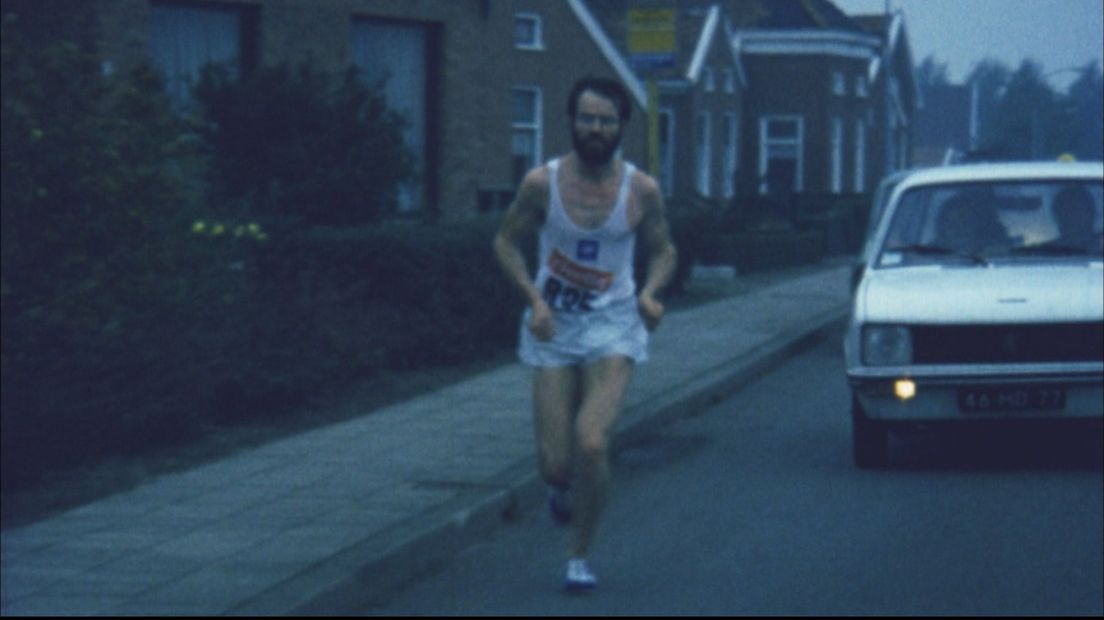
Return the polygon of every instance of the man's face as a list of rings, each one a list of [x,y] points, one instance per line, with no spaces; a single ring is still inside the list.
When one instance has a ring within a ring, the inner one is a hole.
[[[614,102],[591,91],[584,91],[579,97],[573,122],[572,135],[574,151],[585,164],[596,166],[608,163],[617,151],[622,135],[618,111]]]

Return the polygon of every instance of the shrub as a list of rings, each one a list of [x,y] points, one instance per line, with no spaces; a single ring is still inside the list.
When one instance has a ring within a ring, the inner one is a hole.
[[[815,263],[821,260],[825,253],[823,232],[818,231],[762,231],[738,233],[717,233],[708,237],[706,249],[703,253],[703,265],[730,265],[735,267],[739,273],[758,271]]]
[[[363,376],[384,370],[420,368],[472,360],[501,349],[515,337],[522,301],[501,275],[490,248],[497,221],[490,217],[443,227],[428,224],[401,222],[356,229],[317,229],[269,247],[259,259],[257,280],[261,299],[280,300],[284,310],[315,313],[322,337],[347,362],[346,373]]]
[[[682,293],[690,278],[694,264],[700,261],[714,219],[705,208],[687,205],[677,205],[669,209],[669,217],[670,235],[678,253],[678,262],[675,274],[667,290],[667,294],[676,295]],[[637,281],[642,285],[647,257],[641,253],[636,270]]]
[[[195,190],[188,180],[202,161],[168,109],[157,75],[146,66],[116,77],[101,76],[98,60],[72,43],[29,44],[6,15],[3,26],[2,119],[2,272],[0,276],[3,486],[30,481],[47,465],[73,465],[125,445],[147,445],[147,439],[186,436],[194,427],[187,399],[179,399],[195,377],[168,372],[195,334],[167,328],[198,323],[193,309],[202,301],[220,299],[234,289],[231,283],[207,276],[217,272],[219,256],[191,246],[185,233]]]
[[[205,135],[214,152],[213,186],[222,202],[237,205],[239,215],[288,217],[304,225],[359,225],[376,221],[392,212],[399,183],[411,177],[413,160],[403,143],[403,119],[388,109],[378,89],[367,85],[351,67],[339,81],[305,63],[294,70],[286,65],[261,69],[245,81],[238,81],[222,68],[211,64],[205,71],[195,93],[208,121]]]

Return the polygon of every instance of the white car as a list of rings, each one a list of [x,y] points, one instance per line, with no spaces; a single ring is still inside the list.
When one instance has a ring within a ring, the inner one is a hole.
[[[1008,163],[961,165],[912,172],[894,188],[885,213],[873,233],[871,259],[862,271],[844,344],[847,377],[851,387],[854,458],[859,467],[879,467],[889,463],[889,432],[927,423],[975,421],[989,423],[1020,419],[1104,420],[1104,239],[1103,235],[1104,163]]]
[[[912,170],[901,170],[888,175],[881,180],[873,196],[872,202],[864,237],[864,244],[852,265],[850,284],[853,293],[860,280],[864,270],[874,254],[876,249],[874,245],[876,229],[881,220],[893,191],[898,184],[910,174]]]

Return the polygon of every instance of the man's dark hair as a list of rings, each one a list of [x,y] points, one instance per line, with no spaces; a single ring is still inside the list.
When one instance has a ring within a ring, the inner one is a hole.
[[[569,117],[573,119],[576,115],[578,99],[584,91],[591,91],[614,102],[618,110],[620,123],[625,123],[630,119],[632,110],[631,100],[627,91],[621,83],[613,79],[590,76],[578,80],[573,87],[568,98],[567,109]]]

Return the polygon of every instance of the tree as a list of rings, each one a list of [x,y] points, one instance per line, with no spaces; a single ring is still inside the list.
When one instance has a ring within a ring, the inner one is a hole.
[[[0,74],[0,241],[0,410],[3,489],[25,485],[49,467],[75,464],[122,445],[148,446],[151,426],[168,435],[182,431],[195,404],[184,398],[203,369],[174,386],[166,371],[180,367],[188,353],[180,326],[211,330],[199,318],[222,310],[206,302],[236,291],[207,276],[228,271],[215,253],[189,238],[187,223],[196,204],[190,177],[203,160],[193,149],[193,140],[174,117],[157,74],[147,65],[109,76],[102,73],[100,59],[77,39],[40,35],[45,11],[10,13],[6,2],[0,49],[3,70]],[[148,426],[134,421],[140,417],[154,421]],[[205,340],[193,349],[211,350]],[[170,411],[181,425],[167,423]]]
[[[948,77],[948,65],[944,62],[938,62],[933,55],[928,55],[922,62],[917,69],[917,79],[922,92],[926,93],[936,89],[945,87],[950,85],[950,81]]]
[[[1080,160],[1104,160],[1104,76],[1096,61],[1092,61],[1083,68],[1079,77],[1070,86],[1066,95],[1063,99],[1063,109],[1065,113],[1063,150],[1074,155]]]
[[[1049,158],[1049,151],[1053,150],[1050,137],[1056,124],[1054,110],[1057,97],[1044,78],[1041,66],[1033,60],[1025,59],[1017,70],[1011,75],[998,109],[998,129],[1003,135],[1012,154],[1023,159]]]
[[[1005,151],[1004,136],[999,133],[996,122],[1001,99],[1005,91],[1011,72],[1007,66],[995,59],[987,58],[979,63],[967,78],[967,83],[974,85],[977,95],[978,121],[978,146],[980,150],[999,153]]]

